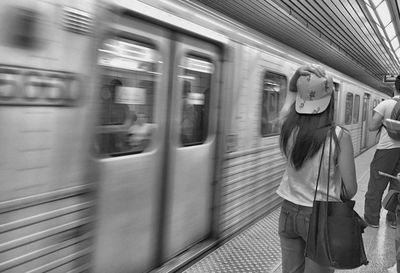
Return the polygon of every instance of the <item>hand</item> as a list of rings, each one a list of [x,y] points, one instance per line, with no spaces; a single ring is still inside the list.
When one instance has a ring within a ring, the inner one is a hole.
[[[400,182],[400,172],[399,174],[398,172],[397,177],[398,182]]]
[[[294,93],[297,92],[297,88],[296,83],[299,77],[302,76],[307,76],[313,73],[319,77],[325,77],[325,71],[321,66],[312,64],[308,64],[300,67],[296,70],[289,83],[289,90]]]
[[[313,73],[319,77],[325,77],[325,71],[320,65],[310,64],[306,64],[308,65],[304,65],[297,69],[298,74],[302,76],[306,76],[311,74],[309,73]]]

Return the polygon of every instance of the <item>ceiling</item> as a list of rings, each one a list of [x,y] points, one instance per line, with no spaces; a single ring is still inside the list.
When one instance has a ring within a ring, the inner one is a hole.
[[[345,74],[349,75],[370,86],[388,94],[392,94],[394,83],[383,83],[384,75],[395,75],[400,74],[399,60],[379,33],[377,26],[366,5],[371,3],[382,2],[382,0],[304,0],[300,1],[296,0],[189,0],[189,1],[205,5],[243,24],[269,36],[294,48]],[[385,0],[390,11],[396,34],[399,34],[400,21],[397,0]]]

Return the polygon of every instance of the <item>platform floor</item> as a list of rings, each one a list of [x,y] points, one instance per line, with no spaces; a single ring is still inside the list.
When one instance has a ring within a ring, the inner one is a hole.
[[[208,272],[217,273],[240,273],[244,272],[259,273],[281,273],[281,258],[279,240],[277,232],[278,226],[279,208],[222,245],[199,261],[182,272],[187,273],[204,273]],[[391,228],[385,221],[385,217],[386,211],[382,209],[380,227],[376,228],[367,227],[363,235],[364,242],[369,264],[353,270],[337,270],[334,272],[347,273],[396,273],[395,258],[394,238],[396,230]],[[369,165],[375,151],[375,146],[360,155],[356,159],[356,170],[358,182],[358,191],[354,199],[356,202],[355,210],[362,216],[363,215],[364,197],[366,191],[369,178]]]

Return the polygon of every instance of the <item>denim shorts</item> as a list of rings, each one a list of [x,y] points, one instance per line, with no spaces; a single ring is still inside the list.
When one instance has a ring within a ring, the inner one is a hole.
[[[310,273],[330,273],[335,271],[331,268],[321,266],[309,259],[305,257],[305,251],[309,225],[311,213],[312,213],[312,207],[307,207],[295,204],[285,199],[282,204],[279,220],[279,232],[282,256],[282,273],[301,273],[305,272]]]

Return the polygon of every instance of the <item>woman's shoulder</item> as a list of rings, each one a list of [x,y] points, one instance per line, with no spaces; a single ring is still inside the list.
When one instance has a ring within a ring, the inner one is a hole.
[[[343,142],[351,142],[351,135],[349,130],[344,127],[340,125],[336,125],[335,128],[335,138],[337,143],[343,144]]]
[[[350,137],[350,133],[349,130],[341,125],[336,125],[335,128],[336,135],[338,136],[338,140],[339,139],[344,135],[349,135]]]
[[[351,137],[350,131],[344,127],[338,125],[335,130],[336,132],[337,139],[340,144],[341,145],[352,142]]]

